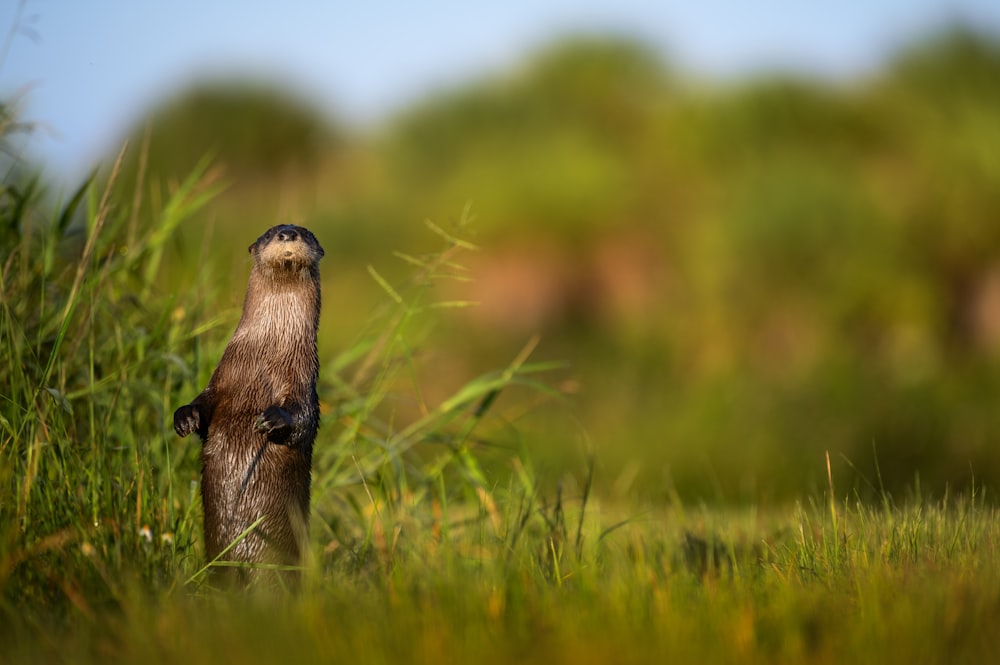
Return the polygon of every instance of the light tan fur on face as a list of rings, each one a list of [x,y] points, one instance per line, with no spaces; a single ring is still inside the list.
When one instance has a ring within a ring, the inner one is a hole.
[[[256,259],[259,265],[288,270],[294,265],[307,268],[312,265],[317,258],[312,249],[305,241],[300,238],[293,241],[281,241],[273,240],[262,248],[257,249]]]

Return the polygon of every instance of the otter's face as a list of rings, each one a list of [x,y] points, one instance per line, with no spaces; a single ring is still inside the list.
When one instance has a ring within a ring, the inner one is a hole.
[[[315,265],[324,256],[324,251],[312,233],[307,228],[285,224],[272,227],[261,236],[249,247],[249,251],[257,264],[278,268],[292,269]]]

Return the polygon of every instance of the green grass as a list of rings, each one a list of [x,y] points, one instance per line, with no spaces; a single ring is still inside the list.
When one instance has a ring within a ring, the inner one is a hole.
[[[211,662],[231,656],[245,662],[303,661],[308,662],[646,662],[669,659],[685,662],[989,662],[1000,620],[996,513],[981,503],[962,501],[891,510],[840,507],[842,530],[835,533],[823,510],[807,509],[772,515],[658,512],[600,538],[604,515],[595,505],[584,523],[584,546],[579,554],[539,519],[515,542],[503,521],[499,532],[477,523],[441,539],[430,529],[407,528],[408,516],[385,516],[400,534],[359,563],[353,552],[311,571],[302,596],[250,599],[199,595],[186,588],[120,588],[113,608],[77,606],[63,626],[17,620],[5,643],[10,662],[60,661]]]
[[[392,285],[370,270],[386,294],[385,303],[338,356],[322,359],[323,424],[316,445],[312,542],[301,594],[225,595],[207,588],[200,532],[197,441],[173,436],[169,414],[202,388],[235,322],[235,312],[220,314],[208,277],[194,276],[179,291],[163,267],[175,230],[218,189],[202,167],[173,190],[162,209],[152,213],[86,188],[41,222],[36,191],[5,186],[0,268],[0,662],[578,662],[987,662],[1000,632],[1000,520],[986,494],[869,502],[837,495],[832,476],[828,494],[787,508],[724,510],[672,504],[632,505],[591,495],[591,478],[601,465],[586,454],[564,461],[570,472],[547,478],[533,470],[531,448],[541,446],[522,416],[561,399],[539,379],[559,365],[529,362],[534,340],[505,367],[481,376],[440,401],[428,401],[419,388],[436,309],[463,304],[435,302],[433,286],[441,280],[462,279],[461,253],[476,250],[452,231],[430,224],[444,246],[436,255],[401,257],[414,267],[412,280]]]

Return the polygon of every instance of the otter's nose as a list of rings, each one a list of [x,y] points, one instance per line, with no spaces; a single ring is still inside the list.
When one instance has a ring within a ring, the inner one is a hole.
[[[295,241],[298,237],[298,232],[293,229],[284,229],[279,231],[277,235],[278,240],[283,241]]]

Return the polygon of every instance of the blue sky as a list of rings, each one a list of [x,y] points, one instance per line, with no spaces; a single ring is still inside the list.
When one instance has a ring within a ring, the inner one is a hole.
[[[18,95],[21,118],[39,123],[44,129],[29,140],[27,149],[54,179],[76,179],[98,158],[117,147],[125,130],[156,102],[194,79],[235,74],[276,79],[314,99],[343,118],[362,124],[373,122],[428,92],[512,65],[558,34],[607,31],[636,36],[659,48],[674,65],[693,74],[722,79],[778,68],[841,78],[863,75],[906,39],[959,19],[1000,33],[1000,0],[798,0],[662,0],[508,0],[493,3],[444,0],[385,2],[219,0],[0,0],[0,34],[12,29],[20,6],[22,29],[6,44],[6,57],[0,65],[0,96]]]

